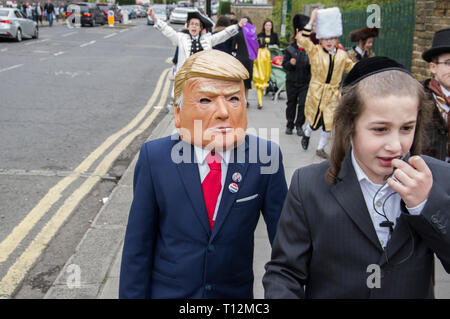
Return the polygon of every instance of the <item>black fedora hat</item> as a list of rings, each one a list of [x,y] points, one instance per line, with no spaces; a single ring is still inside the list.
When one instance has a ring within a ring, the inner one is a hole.
[[[412,75],[404,66],[394,60],[387,57],[379,56],[363,59],[356,63],[352,69],[348,74],[344,80],[343,87],[345,87],[356,84],[363,79],[374,74],[386,71],[395,70],[401,71]]]
[[[437,31],[434,35],[431,48],[427,50],[422,53],[422,57],[425,61],[430,62],[431,62],[432,58],[443,53],[450,52],[450,28],[448,28]]]
[[[196,11],[191,11],[193,12],[188,12],[187,19],[187,24],[189,24],[189,21],[193,18],[199,19],[202,25],[202,28],[212,28],[213,26],[213,22],[208,18],[202,15],[200,12]]]
[[[296,33],[297,33],[302,30],[306,26],[310,19],[311,18],[307,16],[302,14],[296,14],[293,19],[293,27]]]

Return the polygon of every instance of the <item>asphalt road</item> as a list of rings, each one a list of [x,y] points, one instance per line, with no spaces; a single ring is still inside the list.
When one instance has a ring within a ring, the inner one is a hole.
[[[80,239],[130,161],[165,111],[170,82],[167,78],[170,58],[174,51],[168,40],[152,27],[145,24],[146,19],[132,20],[133,26],[117,28],[102,27],[70,28],[60,25],[40,29],[39,40],[28,40],[18,43],[0,39],[0,298],[38,298],[43,296],[59,270],[74,250]]]

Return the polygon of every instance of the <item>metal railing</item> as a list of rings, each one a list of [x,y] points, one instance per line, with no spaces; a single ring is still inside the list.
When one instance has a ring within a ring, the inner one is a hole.
[[[412,57],[413,45],[413,38],[415,18],[415,0],[403,0],[398,2],[390,4],[380,7],[380,18],[381,16],[379,35],[375,40],[372,48],[377,56],[386,56],[396,60],[410,70]],[[340,39],[340,43],[348,50],[357,43],[350,42],[350,32],[356,29],[362,28],[367,26],[367,20],[370,14],[364,10],[359,11],[342,12],[343,28],[343,35]]]

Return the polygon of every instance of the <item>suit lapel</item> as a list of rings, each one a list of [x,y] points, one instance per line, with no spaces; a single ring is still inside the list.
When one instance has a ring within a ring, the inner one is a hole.
[[[351,150],[349,150],[343,162],[338,178],[337,184],[331,188],[331,192],[347,214],[361,231],[378,250],[383,251],[378,239],[373,223],[371,219],[358,181],[351,162]]]
[[[234,173],[240,173],[242,177],[242,181],[239,183],[237,183],[240,189],[245,180],[245,175],[247,171],[248,167],[248,144],[246,139],[245,143],[241,144],[233,153],[229,164],[228,163],[227,174],[223,188],[222,196],[217,214],[216,220],[214,224],[212,236],[210,240],[212,241],[216,235],[220,230],[226,218],[230,212],[233,205],[239,193],[239,190],[234,193],[229,190],[229,185],[233,182],[232,177]],[[240,158],[238,154],[245,154],[245,159]],[[245,153],[242,153],[242,148],[244,148]]]
[[[176,165],[181,179],[193,207],[196,215],[205,231],[210,235],[211,232],[202,189],[201,184],[201,180],[197,163],[195,162],[194,147],[184,142],[181,142],[183,146],[179,151],[184,161]],[[174,200],[178,200],[175,197]]]

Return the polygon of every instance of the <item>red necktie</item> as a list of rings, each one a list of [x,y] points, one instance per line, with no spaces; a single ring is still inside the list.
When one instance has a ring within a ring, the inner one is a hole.
[[[212,231],[214,223],[213,219],[218,196],[219,196],[222,187],[221,182],[221,156],[212,152],[206,157],[206,161],[209,165],[210,171],[202,183],[202,187],[207,211],[210,224],[211,230]]]

